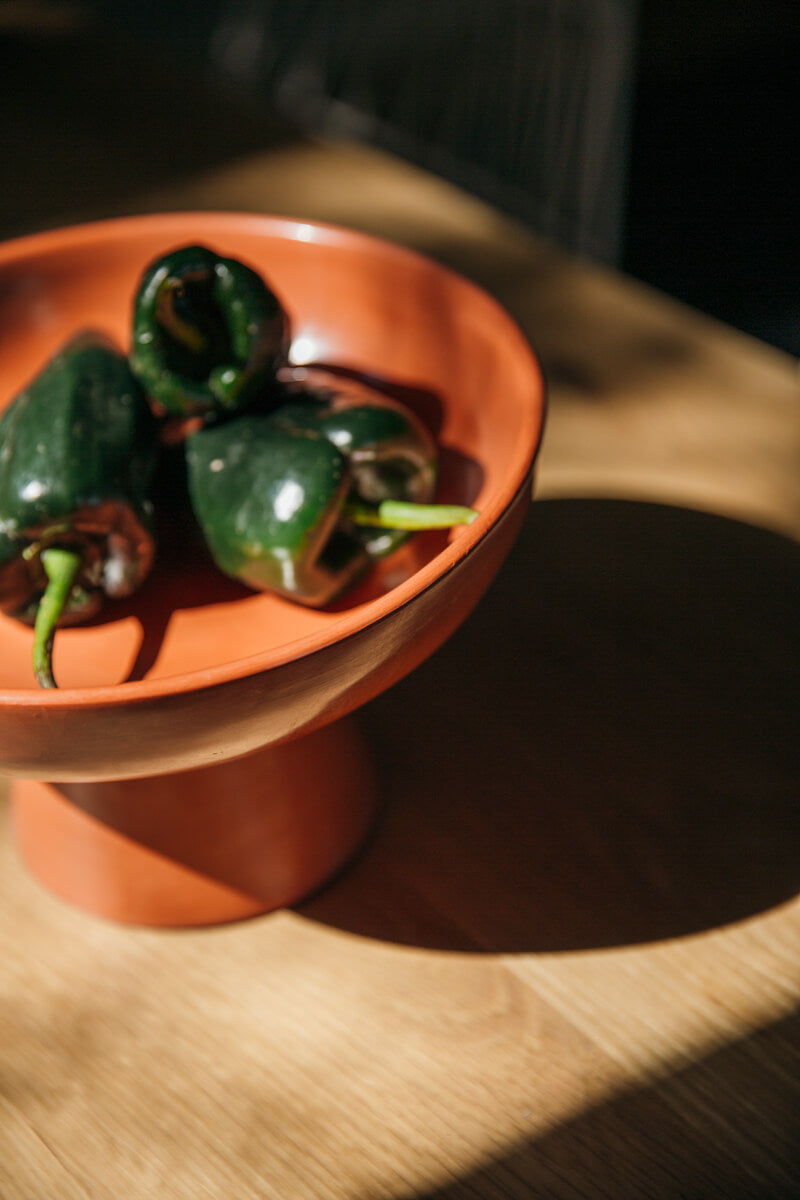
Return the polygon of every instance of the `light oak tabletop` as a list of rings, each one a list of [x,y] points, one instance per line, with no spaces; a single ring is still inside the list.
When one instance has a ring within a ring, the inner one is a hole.
[[[335,882],[298,907],[234,926],[179,932],[118,927],[52,899],[20,864],[11,841],[0,782],[0,1190],[3,1200],[492,1200],[511,1197],[788,1198],[800,1195],[800,974],[798,678],[800,551],[800,376],[793,360],[608,270],[568,257],[473,198],[380,152],[352,145],[288,139],[204,162],[185,162],[114,192],[54,192],[50,206],[2,213],[4,235],[75,219],[165,208],[243,209],[319,218],[370,231],[422,250],[479,281],[511,311],[538,350],[549,385],[549,413],[532,506],[519,542],[478,610],[434,657],[358,715],[382,780],[382,813],[367,847]]]

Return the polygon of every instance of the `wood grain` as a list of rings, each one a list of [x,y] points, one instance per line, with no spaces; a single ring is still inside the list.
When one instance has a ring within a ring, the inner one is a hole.
[[[71,910],[44,893],[19,864],[4,816],[0,849],[0,1195],[5,1200],[274,1200],[492,1200],[511,1197],[689,1197],[778,1200],[800,1195],[800,904],[798,900],[798,648],[800,387],[795,362],[612,273],[572,260],[452,188],[364,147],[301,144],[253,152],[154,189],[130,190],[98,215],[160,207],[243,207],[337,220],[415,245],[479,279],[512,310],[539,349],[550,383],[550,412],[535,501],[518,546],[477,612],[438,654],[360,714],[384,783],[383,815],[365,852],[330,888],[295,909],[227,928],[174,933],[115,927]]]

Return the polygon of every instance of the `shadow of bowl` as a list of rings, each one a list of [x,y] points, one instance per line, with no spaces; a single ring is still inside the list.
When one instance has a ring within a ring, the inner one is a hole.
[[[800,878],[799,622],[800,547],[783,537],[713,515],[658,505],[617,501],[567,500],[535,502],[517,545],[494,586],[459,633],[414,675],[371,703],[361,714],[385,785],[385,816],[369,851],[347,876],[299,910],[309,917],[371,937],[422,946],[495,952],[575,950],[676,937],[749,917],[796,895]]]

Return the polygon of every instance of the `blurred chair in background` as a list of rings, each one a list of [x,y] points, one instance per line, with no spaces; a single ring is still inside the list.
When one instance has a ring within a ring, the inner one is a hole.
[[[611,264],[618,262],[623,233],[636,0],[390,0],[219,0],[200,6],[178,0],[95,0],[97,20],[150,37],[156,34],[308,132],[364,141],[391,151],[469,190],[568,249]]]

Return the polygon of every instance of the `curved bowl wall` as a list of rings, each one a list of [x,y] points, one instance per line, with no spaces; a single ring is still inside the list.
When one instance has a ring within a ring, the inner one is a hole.
[[[90,625],[58,631],[54,663],[60,690],[42,692],[31,679],[31,629],[0,615],[0,770],[17,776],[53,780],[125,779],[213,765],[307,733],[345,715],[405,675],[443,642],[474,607],[503,562],[525,516],[544,419],[544,386],[537,361],[524,337],[503,309],[477,286],[423,257],[368,236],[322,225],[244,213],[177,213],[101,222],[15,240],[0,247],[0,407],[4,406],[62,344],[80,330],[96,329],[128,348],[132,294],[144,265],[171,248],[199,241],[262,272],[290,313],[294,364],[323,364],[347,375],[375,381],[411,406],[436,434],[441,448],[440,500],[470,504],[481,513],[475,523],[444,533],[420,535],[374,569],[367,580],[334,607],[319,612],[239,587],[215,571],[191,537],[173,529],[146,584],[130,601],[110,603]]]

